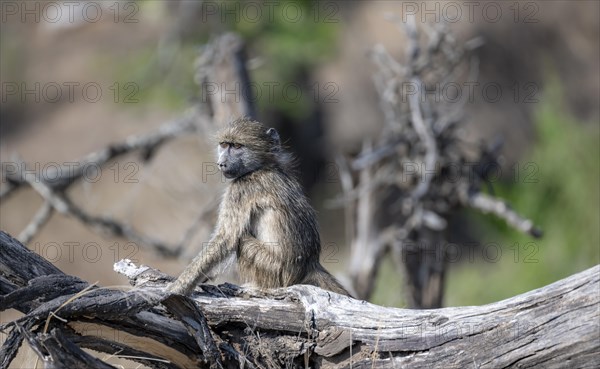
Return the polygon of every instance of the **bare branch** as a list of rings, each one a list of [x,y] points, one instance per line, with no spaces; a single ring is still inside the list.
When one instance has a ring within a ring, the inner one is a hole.
[[[123,237],[132,241],[135,243],[149,247],[153,249],[163,256],[172,257],[179,255],[184,245],[174,247],[139,234],[128,226],[108,217],[95,216],[91,215],[75,204],[61,192],[55,191],[40,180],[35,176],[25,176],[25,181],[55,210],[59,213],[68,216],[74,217],[86,225],[99,230],[102,232],[106,232],[114,236]],[[30,235],[32,238],[35,232]],[[39,230],[39,225],[35,230]]]
[[[44,201],[42,205],[38,210],[30,222],[22,232],[18,235],[17,239],[24,244],[28,244],[31,240],[38,232],[43,225],[48,221],[53,213],[54,208],[52,206],[48,201]]]
[[[111,160],[135,151],[142,151],[146,159],[150,158],[160,145],[173,138],[195,131],[199,120],[203,119],[201,114],[192,108],[187,114],[180,118],[164,123],[157,129],[152,132],[143,134],[131,135],[121,142],[112,144],[98,151],[89,154],[80,159],[75,161],[78,165],[54,167],[49,168],[45,176],[36,179],[51,189],[58,190],[64,190],[76,181],[80,181],[84,176],[86,171],[90,165],[97,167],[103,166]],[[24,179],[25,173],[21,170],[18,174],[4,173],[7,179],[12,185],[16,187],[31,183]]]
[[[467,198],[467,205],[484,213],[491,213],[500,218],[505,220],[507,224],[520,231],[536,238],[541,238],[543,234],[541,230],[536,227],[531,220],[522,217],[512,209],[510,207],[506,202],[481,192],[471,194]]]
[[[418,185],[413,189],[411,196],[414,200],[418,200],[428,192],[430,183],[433,176],[426,173],[429,171],[435,170],[438,157],[436,143],[429,129],[426,125],[421,114],[421,111],[419,101],[420,91],[422,87],[422,82],[417,78],[413,77],[411,81],[414,85],[416,87],[417,93],[409,96],[409,100],[411,112],[411,122],[421,141],[425,147],[424,167],[420,165],[420,179]]]

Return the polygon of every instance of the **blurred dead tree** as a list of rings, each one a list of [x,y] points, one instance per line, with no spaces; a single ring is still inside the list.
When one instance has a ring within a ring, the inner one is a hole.
[[[239,36],[227,33],[216,38],[205,46],[196,62],[196,75],[195,79],[201,90],[201,99],[180,117],[165,123],[152,132],[127,137],[121,142],[112,144],[96,152],[91,153],[67,166],[50,167],[43,176],[33,170],[15,154],[10,165],[2,165],[2,182],[3,186],[0,190],[0,201],[4,201],[18,190],[30,187],[45,200],[30,222],[20,233],[17,238],[25,244],[29,243],[55,212],[74,218],[96,231],[129,240],[143,247],[147,247],[164,257],[176,257],[181,255],[189,244],[201,225],[206,223],[208,216],[215,210],[215,206],[203,210],[192,222],[177,244],[170,244],[140,233],[124,222],[107,216],[90,214],[70,198],[69,190],[72,186],[82,182],[87,174],[86,170],[108,166],[112,160],[134,152],[140,152],[141,161],[146,163],[151,160],[164,143],[185,135],[209,134],[233,117],[246,116],[255,117],[254,108],[244,94],[224,94],[220,90],[227,86],[239,86],[242,91],[249,85],[248,73],[245,68],[246,60],[243,42]]]
[[[476,38],[462,46],[443,24],[425,25],[418,29],[413,16],[405,22],[392,18],[406,32],[408,38],[405,63],[397,61],[380,45],[375,46],[371,56],[378,68],[374,80],[385,119],[385,126],[376,142],[365,142],[361,154],[349,160],[342,158],[338,160],[344,196],[340,201],[345,204],[347,227],[352,246],[350,272],[354,289],[358,298],[367,299],[372,295],[378,270],[385,255],[391,255],[399,271],[405,272],[409,305],[416,308],[433,308],[442,306],[444,282],[448,255],[444,235],[450,213],[464,207],[473,208],[485,213],[491,213],[503,219],[512,227],[536,237],[542,236],[530,220],[523,218],[501,200],[482,192],[490,170],[497,169],[500,144],[485,145],[466,142],[461,128],[463,108],[468,99],[430,93],[446,86],[462,86],[464,81],[473,82],[477,77],[477,61],[469,52],[483,42]]]

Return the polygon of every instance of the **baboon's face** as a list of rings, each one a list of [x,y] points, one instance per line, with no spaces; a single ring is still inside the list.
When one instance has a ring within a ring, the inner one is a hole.
[[[259,158],[246,146],[240,143],[232,142],[220,142],[218,149],[218,159],[217,163],[219,168],[223,173],[226,178],[230,179],[237,178],[256,170],[260,168],[261,164]]]
[[[225,177],[231,179],[240,177],[257,170],[270,163],[274,162],[276,155],[280,155],[280,141],[278,133],[275,129],[266,127],[260,123],[245,119],[240,119],[233,122],[222,130],[218,136],[218,158],[217,163],[219,168],[223,173]]]

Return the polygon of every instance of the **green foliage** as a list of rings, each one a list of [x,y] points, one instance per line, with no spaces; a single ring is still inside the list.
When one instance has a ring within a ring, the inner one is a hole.
[[[480,260],[470,263],[458,265],[450,270],[446,299],[447,305],[476,305],[496,301],[543,286],[600,263],[600,215],[598,206],[600,202],[599,125],[581,123],[568,116],[561,107],[557,86],[551,85],[547,90],[547,96],[536,112],[536,124],[538,139],[529,158],[521,162],[510,183],[501,183],[494,186],[495,194],[507,200],[517,211],[531,219],[543,229],[544,237],[538,241],[508,228],[504,223],[490,216],[482,217],[478,214],[471,214],[474,222],[482,228],[484,236],[483,245],[490,245],[494,242],[502,247],[502,256],[492,263]],[[527,182],[525,174],[532,174]]]
[[[242,1],[237,2],[228,2],[227,9],[238,9],[242,14],[238,17],[226,16],[232,30],[242,35],[248,42],[252,53],[259,56],[263,63],[256,69],[251,71],[253,82],[260,86],[263,95],[256,101],[259,110],[263,111],[268,107],[279,110],[292,117],[301,118],[310,112],[314,97],[319,91],[313,91],[311,86],[290,85],[303,80],[305,73],[335,54],[335,45],[339,16],[333,3],[324,5],[316,1],[281,1],[271,7],[264,7],[260,17],[256,17]],[[274,88],[273,99],[267,96],[268,85],[274,83],[278,83]],[[302,89],[301,97],[295,98],[298,89]],[[287,92],[283,89],[289,85]],[[239,6],[233,4],[238,2]]]
[[[395,265],[391,259],[392,258],[385,258],[382,262],[379,269],[377,280],[371,301],[375,304],[384,306],[399,307],[406,307],[405,295],[399,291],[405,290],[405,284],[402,275],[395,269]]]
[[[250,16],[242,0],[239,6],[232,9],[239,9],[243,14],[239,17],[225,17],[231,21],[230,27],[241,35],[255,46],[258,54],[268,60],[270,71],[284,80],[291,80],[296,70],[302,67],[311,67],[325,60],[334,53],[334,43],[336,35],[337,19],[323,11],[317,1],[283,1],[272,7],[265,7],[260,17]]]
[[[260,112],[268,108],[281,111],[290,117],[301,118],[312,111],[314,95],[322,91],[314,91],[312,86],[303,85],[310,71],[335,53],[334,47],[337,34],[338,19],[337,8],[331,8],[332,2],[324,6],[317,1],[284,1],[262,6],[251,5],[242,1],[221,1],[218,7],[223,16],[216,15],[212,18],[226,23],[212,25],[214,31],[223,26],[222,32],[229,30],[239,33],[248,43],[249,58],[257,56],[260,62],[258,67],[250,71],[252,80],[259,88],[261,94],[255,101]],[[196,97],[199,93],[194,81],[193,63],[198,52],[198,46],[209,40],[208,29],[176,42],[163,42],[157,47],[131,49],[130,54],[116,56],[102,55],[97,58],[97,69],[105,72],[107,64],[112,67],[110,80],[122,81],[121,86],[128,82],[134,82],[138,89],[134,96],[139,100],[139,107],[153,105],[174,111],[181,110],[188,106],[190,97]],[[132,91],[122,90],[123,96]],[[149,11],[157,11],[150,6]],[[254,12],[259,8],[260,14]],[[274,93],[269,93],[270,87]]]

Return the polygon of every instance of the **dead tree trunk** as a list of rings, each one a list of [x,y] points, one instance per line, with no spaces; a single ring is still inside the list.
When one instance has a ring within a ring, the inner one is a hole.
[[[149,267],[137,267],[125,261],[115,264],[115,270],[128,276],[135,288],[127,292],[93,287],[75,277],[64,274],[5,233],[0,233],[0,311],[13,308],[25,313],[24,317],[0,325],[0,330],[8,334],[0,352],[0,368],[7,368],[22,343],[25,339],[47,367],[65,368],[70,367],[107,368],[113,366],[92,358],[82,347],[112,354],[135,356],[134,360],[152,368],[233,367],[391,368],[409,366],[413,368],[500,368],[509,367],[580,368],[600,366],[600,265],[545,287],[499,302],[483,306],[420,310],[388,308],[327,292],[311,286],[301,286],[265,291],[227,285],[201,285],[192,300],[175,296],[166,296],[162,287],[171,278]]]

